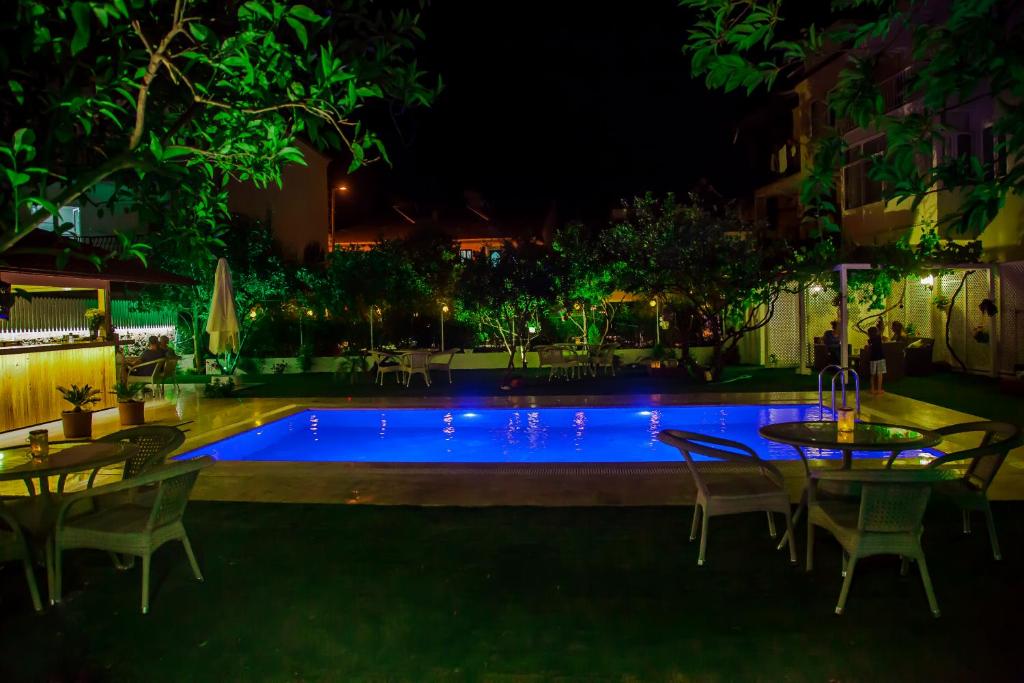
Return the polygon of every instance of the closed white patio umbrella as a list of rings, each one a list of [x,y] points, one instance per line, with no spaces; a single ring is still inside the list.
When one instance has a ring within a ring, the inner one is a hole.
[[[237,352],[239,348],[239,327],[230,270],[226,259],[220,258],[217,265],[215,280],[206,330],[209,335],[209,351],[216,355],[229,351]]]

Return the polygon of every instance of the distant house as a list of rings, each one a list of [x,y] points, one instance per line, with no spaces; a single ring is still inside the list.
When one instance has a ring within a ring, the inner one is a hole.
[[[465,207],[443,209],[418,206],[410,204],[396,204],[383,214],[352,226],[335,230],[334,249],[368,249],[378,242],[407,238],[417,233],[439,233],[449,236],[458,246],[461,256],[465,259],[487,257],[500,250],[505,242],[525,240],[549,244],[556,217],[552,209],[544,215],[499,216],[474,193],[468,193]]]
[[[303,153],[307,165],[289,164],[283,169],[281,187],[274,185],[261,188],[250,182],[230,182],[228,190],[229,211],[269,224],[286,257],[300,258],[309,244],[317,244],[322,251],[327,251],[329,235],[329,182],[328,169],[330,158],[299,140],[297,144]]]

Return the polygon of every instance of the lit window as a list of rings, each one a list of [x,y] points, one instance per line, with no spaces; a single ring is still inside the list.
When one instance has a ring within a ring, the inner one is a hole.
[[[460,255],[463,260],[472,260],[474,256],[474,251],[471,249],[460,249]]]
[[[1002,177],[1006,175],[1007,171],[1006,139],[1004,135],[996,135],[991,125],[982,129],[982,164],[984,168],[986,179],[990,180],[997,177]]]

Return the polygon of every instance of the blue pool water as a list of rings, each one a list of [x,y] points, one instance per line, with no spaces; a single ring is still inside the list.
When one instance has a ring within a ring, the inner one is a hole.
[[[793,448],[763,440],[756,430],[766,423],[818,419],[818,406],[796,405],[720,405],[712,406],[495,409],[323,409],[302,411],[196,450],[190,455],[209,454],[228,461],[295,461],[515,463],[532,462],[641,462],[680,461],[678,451],[657,441],[658,431],[668,428],[718,435],[745,443],[767,459],[795,459]],[[812,457],[839,457],[839,453],[811,451]]]

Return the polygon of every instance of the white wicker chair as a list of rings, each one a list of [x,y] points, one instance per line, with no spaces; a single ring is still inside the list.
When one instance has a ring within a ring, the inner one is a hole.
[[[431,351],[411,351],[404,354],[400,357],[400,363],[405,382],[406,387],[410,386],[412,376],[416,374],[422,375],[428,388],[431,384],[429,372]]]
[[[813,570],[814,530],[817,525],[827,530],[838,540],[843,552],[842,573],[844,580],[834,613],[843,614],[857,561],[865,557],[883,554],[899,555],[902,559],[901,574],[906,574],[908,559],[917,561],[931,612],[936,618],[940,615],[920,540],[923,532],[923,518],[934,483],[943,477],[942,473],[926,470],[883,470],[879,471],[847,470],[829,470],[812,473],[808,489],[807,571]],[[818,499],[816,493],[819,481],[838,481],[848,484],[860,484],[860,500]]]
[[[690,535],[691,542],[696,536],[698,520],[702,519],[698,565],[704,565],[708,531],[709,517],[759,511],[767,512],[770,537],[776,537],[774,513],[782,514],[786,522],[791,563],[797,563],[796,547],[793,539],[790,502],[781,473],[774,466],[760,458],[755,451],[741,443],[701,434],[674,430],[663,430],[658,435],[659,440],[678,449],[684,458],[697,487],[696,501]],[[693,460],[692,453],[725,462],[721,475],[707,476],[707,472]]]
[[[451,385],[452,377],[451,366],[456,353],[462,350],[454,347],[454,349],[449,349],[441,353],[435,354],[430,357],[429,368],[430,372],[436,370],[446,372],[448,376],[448,380]]]

